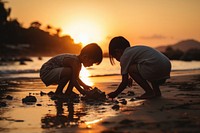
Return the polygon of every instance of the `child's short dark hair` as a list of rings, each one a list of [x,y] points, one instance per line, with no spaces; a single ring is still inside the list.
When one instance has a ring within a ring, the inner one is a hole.
[[[94,60],[97,65],[101,63],[103,58],[103,53],[101,47],[100,49],[100,45],[99,47],[96,43],[91,43],[82,48],[81,53],[79,54],[84,54],[88,56],[90,58]]]
[[[115,54],[115,50],[117,49],[124,50],[128,47],[130,47],[130,44],[128,40],[121,36],[116,36],[118,37],[115,37],[110,41],[109,46],[109,55],[110,61],[112,65],[114,64],[113,55]]]

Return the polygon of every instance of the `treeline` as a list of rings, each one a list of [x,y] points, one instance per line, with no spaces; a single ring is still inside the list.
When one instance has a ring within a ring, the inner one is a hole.
[[[190,49],[185,52],[182,51],[178,49],[173,49],[172,47],[168,46],[163,54],[164,54],[171,60],[182,60],[187,61],[196,60],[200,60],[200,49]]]
[[[0,1],[0,56],[50,56],[56,54],[68,52],[69,53],[79,53],[81,48],[81,44],[75,44],[73,39],[69,36],[65,36],[59,37],[61,30],[60,28],[54,29],[49,25],[46,26],[46,30],[42,30],[41,28],[42,24],[38,21],[36,21],[32,22],[28,28],[24,28],[17,19],[14,19],[10,18],[11,8],[6,9],[3,2]],[[54,30],[54,33],[50,32],[50,31]]]

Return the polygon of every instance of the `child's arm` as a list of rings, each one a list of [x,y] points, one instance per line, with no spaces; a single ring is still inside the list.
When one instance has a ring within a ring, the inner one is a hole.
[[[77,80],[80,85],[86,90],[89,90],[93,87],[86,85],[78,76]]]
[[[109,97],[112,98],[116,97],[118,95],[125,89],[128,84],[128,74],[124,74],[126,75],[122,75],[122,81],[118,87],[115,91],[108,94]]]
[[[73,90],[72,89],[74,85],[75,87],[81,94],[85,94],[85,91],[82,89],[77,81],[77,79],[79,75],[80,69],[82,68],[80,68],[78,63],[73,60],[69,59],[67,59],[67,58],[63,60],[63,66],[70,67],[72,70],[72,75],[69,85],[68,84],[69,90]]]
[[[79,92],[84,95],[87,93],[82,89],[77,81],[78,80],[72,80],[73,85],[74,85]]]
[[[132,78],[128,78],[128,87],[132,87],[133,83],[133,82]]]
[[[82,94],[84,95],[85,93],[85,91],[80,87],[79,82],[75,81],[72,81],[72,79],[69,83],[69,84],[65,93],[66,94],[70,93],[72,90],[74,86],[75,86],[78,91]],[[84,88],[85,90],[87,89],[85,88]],[[90,87],[89,85],[88,87]]]

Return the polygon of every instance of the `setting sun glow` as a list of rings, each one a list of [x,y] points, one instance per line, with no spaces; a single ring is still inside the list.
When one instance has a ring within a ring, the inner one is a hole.
[[[82,43],[83,46],[87,45],[87,44],[95,42],[95,43],[101,41],[102,37],[102,34],[101,29],[97,24],[87,21],[76,21],[78,22],[74,22],[68,25],[68,26],[63,29],[63,32],[70,34],[74,40],[75,43]]]
[[[86,85],[93,86],[93,82],[91,81],[89,76],[91,76],[89,72],[86,68],[82,66],[82,68],[80,72],[80,78]]]
[[[127,38],[132,45],[139,44],[144,44],[153,47],[162,45],[173,44],[181,40],[190,38],[199,40],[200,18],[200,0],[148,0],[150,1],[142,0],[72,0],[29,0],[27,3],[27,0],[0,0],[1,1],[5,1],[5,5],[12,8],[9,19],[17,18],[23,26],[28,28],[33,21],[39,21],[45,29],[47,25],[62,29],[60,35],[70,35],[74,39],[75,43],[81,42],[84,46],[88,43],[96,42],[102,46],[103,50],[107,51],[107,46],[112,37],[121,35]]]

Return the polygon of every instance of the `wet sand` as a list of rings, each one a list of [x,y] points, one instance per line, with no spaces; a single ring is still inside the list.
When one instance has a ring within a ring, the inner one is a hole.
[[[89,101],[79,100],[67,103],[59,100],[52,100],[46,93],[54,91],[56,86],[53,86],[46,88],[38,78],[33,79],[31,78],[27,78],[1,79],[0,84],[1,93],[0,124],[0,132],[18,132],[22,133],[25,132],[34,133],[42,132],[47,133],[57,132],[61,133],[68,132],[100,132],[104,133],[125,132],[200,132],[200,71],[199,69],[194,71],[184,71],[172,73],[172,76],[165,85],[161,86],[162,96],[161,98],[146,100],[136,100],[133,98],[142,94],[143,94],[143,91],[135,82],[132,88],[127,88],[123,93],[114,100],[110,99],[103,101]],[[92,77],[91,80],[99,89],[108,93],[116,89],[120,81],[121,76],[108,76],[104,77]],[[22,99],[29,95],[35,96],[37,100],[36,102],[29,104],[22,103]],[[41,96],[41,91],[43,92]]]

